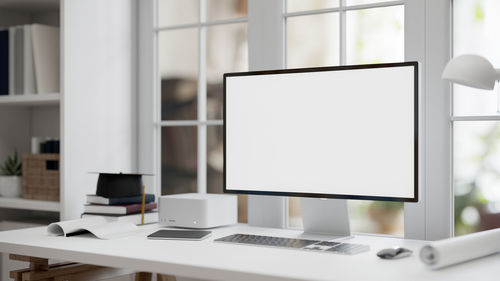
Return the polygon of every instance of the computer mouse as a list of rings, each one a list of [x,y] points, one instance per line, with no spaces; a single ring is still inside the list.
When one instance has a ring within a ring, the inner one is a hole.
[[[391,248],[383,249],[378,252],[377,251],[377,256],[383,259],[398,259],[410,256],[412,254],[412,250],[406,248],[400,247],[393,247],[395,248]]]

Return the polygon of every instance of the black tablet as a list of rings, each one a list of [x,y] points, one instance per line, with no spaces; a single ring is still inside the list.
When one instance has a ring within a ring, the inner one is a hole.
[[[202,240],[210,236],[211,235],[211,231],[192,230],[159,230],[147,236],[148,239],[165,239],[172,240],[170,239],[179,240]]]

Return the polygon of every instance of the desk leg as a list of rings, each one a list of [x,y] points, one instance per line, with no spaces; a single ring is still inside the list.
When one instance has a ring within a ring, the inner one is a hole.
[[[152,273],[146,272],[137,272],[135,275],[135,281],[151,281],[152,279]]]
[[[171,275],[159,274],[157,274],[157,281],[176,281],[176,277]]]
[[[137,272],[135,276],[135,281],[151,281],[152,279],[152,274],[147,272]],[[175,276],[162,274],[157,274],[157,281],[176,281],[176,280]]]
[[[32,280],[43,281],[65,281],[96,280],[96,277],[101,277],[104,273],[108,275],[118,270],[99,266],[75,263],[68,263],[48,264],[48,259],[17,255],[10,255],[10,259],[20,261],[29,262],[29,267],[25,269],[12,271],[10,273],[10,277],[17,281],[28,281]]]
[[[32,280],[43,281],[84,280],[96,278],[96,275],[107,274],[115,269],[108,268],[97,266],[72,263],[62,263],[49,265],[48,259],[35,257],[25,256],[12,254],[8,257],[13,260],[29,262],[29,268],[12,271],[10,273],[10,277],[17,281]],[[152,281],[152,273],[144,272],[139,272],[135,274],[135,281]],[[161,274],[157,274],[157,281],[176,281],[175,276]]]
[[[29,263],[29,267],[30,268],[26,269],[11,271],[10,274],[10,278],[12,278],[16,281],[22,281],[23,279],[23,274],[25,274],[31,272],[47,271],[49,266],[48,263],[48,259],[19,255],[14,254],[10,254],[9,257],[10,260],[14,260],[18,261],[27,262]]]

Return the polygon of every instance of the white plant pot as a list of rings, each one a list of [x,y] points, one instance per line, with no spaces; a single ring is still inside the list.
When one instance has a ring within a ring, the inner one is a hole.
[[[14,198],[18,198],[22,196],[22,180],[21,176],[0,176],[0,196],[5,197]]]

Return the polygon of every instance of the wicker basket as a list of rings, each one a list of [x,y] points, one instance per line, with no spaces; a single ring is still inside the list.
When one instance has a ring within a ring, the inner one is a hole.
[[[23,178],[22,182],[23,188],[23,198],[28,199],[54,201],[59,201],[60,197],[60,183],[59,160],[59,154],[27,154],[23,156]]]

